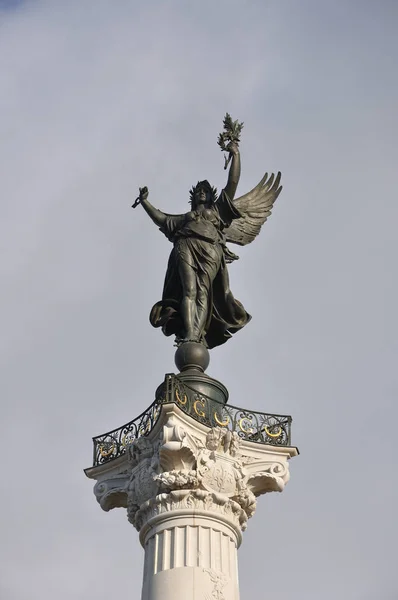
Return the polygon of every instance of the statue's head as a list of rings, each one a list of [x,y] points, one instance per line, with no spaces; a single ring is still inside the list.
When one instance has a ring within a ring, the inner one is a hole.
[[[204,180],[205,181],[199,181],[190,191],[190,200],[193,211],[201,204],[209,206],[213,205],[217,199],[217,192],[216,188],[212,187],[208,181]]]

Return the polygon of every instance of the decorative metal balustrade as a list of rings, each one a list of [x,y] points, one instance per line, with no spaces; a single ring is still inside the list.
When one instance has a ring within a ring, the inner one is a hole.
[[[227,404],[222,404],[201,393],[182,382],[176,375],[168,374],[158,396],[151,406],[135,419],[119,428],[93,438],[93,466],[101,465],[122,455],[126,452],[126,448],[137,438],[148,435],[155,425],[160,414],[162,404],[169,403],[174,403],[183,411],[197,421],[209,427],[224,427],[231,431],[235,432],[244,440],[264,444],[283,446],[291,446],[291,416],[270,414],[247,410]]]

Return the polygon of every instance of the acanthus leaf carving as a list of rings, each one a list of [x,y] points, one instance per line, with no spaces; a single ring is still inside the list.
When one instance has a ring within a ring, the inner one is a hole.
[[[156,516],[174,511],[179,512],[188,510],[193,511],[211,512],[220,515],[230,521],[232,525],[244,531],[248,518],[246,512],[237,501],[228,498],[221,494],[209,492],[199,489],[195,490],[178,490],[168,493],[162,493],[146,501],[137,509],[129,511],[129,520],[139,531],[144,523]]]

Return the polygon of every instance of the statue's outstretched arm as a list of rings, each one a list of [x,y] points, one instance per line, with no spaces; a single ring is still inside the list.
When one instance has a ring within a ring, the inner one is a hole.
[[[230,142],[227,147],[229,152],[232,157],[231,164],[229,172],[227,184],[226,183],[225,191],[230,200],[233,200],[239,182],[241,170],[241,165],[239,148],[237,142]]]
[[[142,205],[144,209],[150,217],[155,224],[160,227],[164,225],[166,221],[167,215],[158,209],[153,206],[148,200],[148,190],[145,186],[144,188],[140,188],[140,194],[136,202]]]

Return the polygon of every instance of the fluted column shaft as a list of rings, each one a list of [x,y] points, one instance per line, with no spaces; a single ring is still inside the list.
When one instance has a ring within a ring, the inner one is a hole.
[[[227,526],[213,518],[191,516],[161,520],[152,526],[147,533],[144,544],[145,554],[142,600],[189,600],[218,599],[239,600],[239,592],[237,566],[237,542],[235,533]]]

